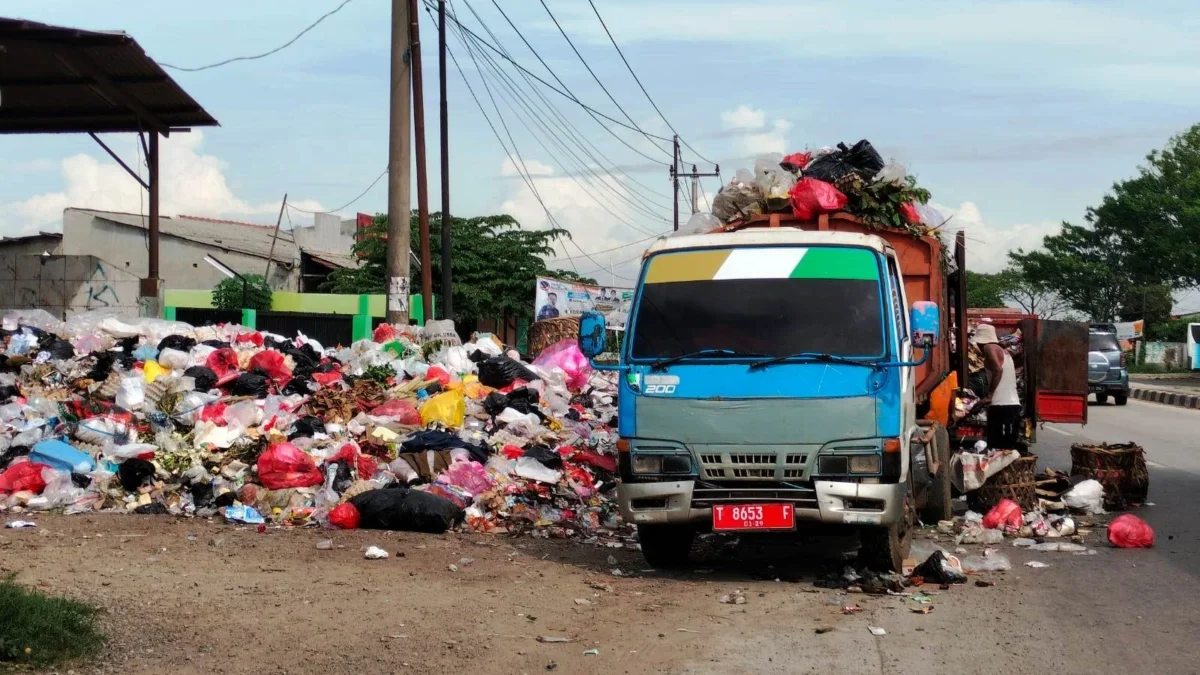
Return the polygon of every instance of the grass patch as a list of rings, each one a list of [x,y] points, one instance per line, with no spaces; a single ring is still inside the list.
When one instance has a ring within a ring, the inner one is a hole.
[[[1191,369],[1179,367],[1173,367],[1169,368],[1161,364],[1151,363],[1146,363],[1142,364],[1130,364],[1128,371],[1132,374],[1181,374],[1192,373]]]
[[[0,580],[0,663],[23,663],[45,666],[83,658],[92,654],[105,644],[105,640],[98,622],[99,608],[77,600],[49,596],[37,590],[15,583],[14,574]]]

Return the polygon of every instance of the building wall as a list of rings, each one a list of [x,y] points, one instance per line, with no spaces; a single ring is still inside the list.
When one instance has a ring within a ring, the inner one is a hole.
[[[343,221],[340,217],[334,214],[315,214],[313,227],[296,227],[291,232],[296,243],[301,249],[313,251],[322,251],[349,255],[355,242],[356,225],[354,220]]]
[[[1186,343],[1168,342],[1146,342],[1144,356],[1145,363],[1158,364],[1170,368],[1177,368],[1190,367],[1191,363],[1188,356]]]
[[[0,309],[19,309],[40,308],[60,318],[91,310],[117,308],[127,311],[130,316],[138,316],[139,278],[96,257],[61,255],[49,256],[18,254],[2,251],[0,255]]]
[[[61,254],[61,237],[24,237],[23,238],[6,241],[0,241],[0,254],[15,255],[40,255],[45,252],[52,254]]]
[[[141,229],[119,224],[78,211],[66,210],[64,214],[63,253],[67,255],[93,255],[138,278],[144,278],[148,273],[147,233]],[[160,238],[160,275],[165,289],[210,289],[227,277],[203,260],[204,256],[211,254],[240,274],[263,274],[266,270],[266,261],[263,257],[252,256],[163,234]],[[298,264],[291,270],[277,264],[272,264],[270,282],[273,287],[280,290],[297,290],[299,281]]]

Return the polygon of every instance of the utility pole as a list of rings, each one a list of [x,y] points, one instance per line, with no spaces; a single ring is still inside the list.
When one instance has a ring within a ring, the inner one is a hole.
[[[439,0],[438,6],[440,120],[441,215],[441,271],[440,280],[443,316],[453,321],[451,227],[449,173],[448,120],[447,74],[446,9],[446,0]]]
[[[681,159],[679,136],[675,135],[673,139],[673,163],[669,170],[673,185],[673,193],[674,231],[679,231],[679,205],[680,175],[679,166]],[[710,173],[699,173],[694,164],[690,175],[692,182],[691,208],[693,214],[698,212],[697,194],[699,185],[698,180],[702,177],[718,177],[720,173],[719,165],[714,165],[714,171]]]
[[[418,0],[409,0],[409,12],[410,26],[409,30],[412,80],[414,105],[413,106],[415,139],[421,273],[423,315],[426,321],[434,320],[433,311],[431,254],[427,177],[427,163],[425,137],[423,94],[423,77],[419,31],[419,19]]]
[[[159,129],[151,129],[147,157],[149,176],[148,199],[149,203],[148,224],[148,265],[147,276],[142,285],[142,296],[146,297],[153,296],[153,311],[148,316],[157,317],[160,310],[160,218],[159,179]]]
[[[408,61],[409,41],[409,0],[392,0],[391,15],[390,109],[389,120],[388,209],[387,253],[386,258],[387,294],[386,318],[389,323],[407,325],[409,320],[410,291],[409,287],[410,225],[411,202],[410,187],[411,160],[410,133],[411,74]]]

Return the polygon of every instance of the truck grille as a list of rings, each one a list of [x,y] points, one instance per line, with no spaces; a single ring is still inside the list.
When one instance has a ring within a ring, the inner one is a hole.
[[[796,508],[817,509],[816,492],[811,482],[772,483],[754,482],[737,483],[727,482],[712,483],[704,481],[698,481],[693,489],[692,503],[694,507],[702,508],[721,503],[785,502],[794,504]]]
[[[775,454],[730,452],[726,453],[700,453],[701,478],[720,480],[795,480],[803,478],[808,457],[802,453]]]

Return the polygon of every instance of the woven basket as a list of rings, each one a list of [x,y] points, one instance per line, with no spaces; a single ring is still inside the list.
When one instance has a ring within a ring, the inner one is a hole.
[[[977,512],[985,513],[1005,498],[1017,503],[1025,511],[1033,510],[1039,504],[1036,492],[1036,473],[1037,455],[1022,456],[988,479],[984,485],[969,494],[970,507]]]
[[[1145,503],[1148,494],[1149,476],[1143,448],[1133,443],[1096,445],[1074,444],[1071,448],[1072,467],[1071,474],[1097,480],[1104,486],[1106,508],[1121,509],[1133,504]]]
[[[580,321],[578,317],[561,317],[537,321],[531,325],[528,332],[528,354],[531,359],[536,357],[546,348],[564,339],[572,339],[578,337]]]

